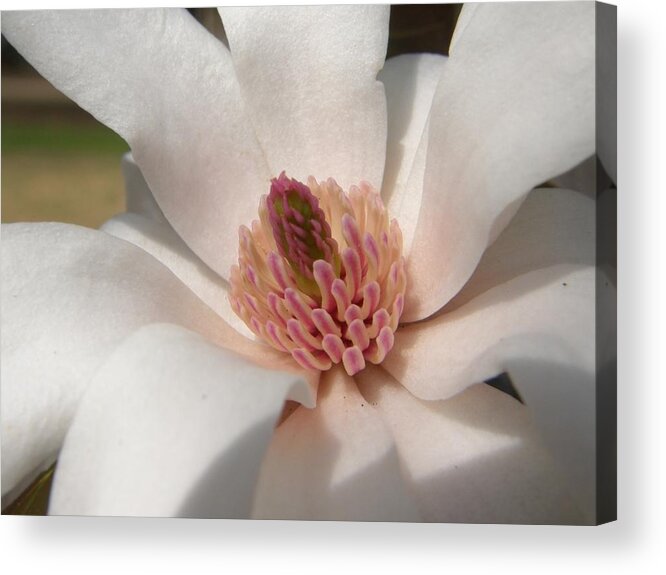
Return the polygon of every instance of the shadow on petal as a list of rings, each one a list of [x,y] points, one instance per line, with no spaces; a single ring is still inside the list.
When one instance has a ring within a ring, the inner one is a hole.
[[[262,468],[252,517],[268,519],[305,519],[363,521],[421,521],[414,497],[404,483],[395,445],[391,436],[376,410],[358,393],[355,383],[345,375],[328,373],[328,382],[320,392],[317,407],[312,410],[298,408],[277,430]]]
[[[255,455],[267,449],[267,438],[272,432],[275,422],[273,417],[268,417],[248,430],[223,451],[210,465],[199,480],[193,486],[191,491],[177,513],[177,517],[245,519],[249,518],[257,478],[261,464],[261,459],[256,457],[248,457],[248,453]]]
[[[526,458],[531,448],[521,440],[517,441],[500,451],[457,465],[452,468],[415,481],[417,490],[422,494],[422,508],[425,520],[431,522],[521,524],[584,524],[583,517],[572,499],[562,487],[562,482],[556,479],[557,471],[544,460],[539,459],[537,452]]]

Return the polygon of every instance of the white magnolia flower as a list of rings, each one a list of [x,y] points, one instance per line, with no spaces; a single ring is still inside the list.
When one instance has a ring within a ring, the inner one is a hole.
[[[3,225],[2,258],[2,489],[8,499],[58,457],[50,509],[55,514],[87,514],[493,522],[594,522],[594,199],[574,191],[533,188],[594,154],[594,4],[469,4],[460,15],[449,58],[409,54],[385,62],[389,13],[387,6],[221,8],[229,49],[182,10],[16,12],[3,14],[3,34],[49,81],[128,140],[135,162],[125,159],[129,209],[98,231],[57,223]],[[302,369],[289,355],[259,342],[233,313],[228,300],[230,267],[238,261],[238,227],[257,218],[259,199],[282,170],[298,180],[334,178],[346,190],[364,180],[376,188],[403,231],[407,278],[406,303],[392,349],[383,361],[349,376],[340,365],[323,372]],[[481,382],[508,371],[525,404]]]

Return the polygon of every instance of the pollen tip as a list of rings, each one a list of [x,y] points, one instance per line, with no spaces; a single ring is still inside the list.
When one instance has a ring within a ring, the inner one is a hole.
[[[359,372],[365,368],[365,359],[360,349],[355,346],[346,348],[342,356],[343,365],[348,375],[352,376]]]

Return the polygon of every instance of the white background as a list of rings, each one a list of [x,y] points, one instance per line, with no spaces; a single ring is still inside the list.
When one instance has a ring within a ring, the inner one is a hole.
[[[208,569],[228,573],[254,571],[276,573],[419,573],[423,572],[504,573],[655,573],[666,568],[665,510],[666,476],[664,462],[666,450],[666,370],[660,365],[666,358],[666,275],[663,270],[666,264],[666,150],[664,116],[666,108],[666,2],[655,0],[620,0],[618,13],[619,191],[619,521],[599,528],[499,526],[369,524],[197,520],[105,519],[0,517],[0,564],[5,573],[110,573],[127,572],[168,573],[199,572]],[[3,2],[2,8],[54,7],[47,2]],[[162,0],[139,5],[178,5]],[[78,7],[70,2],[56,6]]]

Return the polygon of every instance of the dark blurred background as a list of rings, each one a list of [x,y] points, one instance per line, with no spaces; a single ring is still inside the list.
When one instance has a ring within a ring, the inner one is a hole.
[[[2,221],[61,221],[96,227],[115,214],[124,210],[124,194],[119,157],[129,148],[123,140],[51,86],[2,37],[2,79],[1,99]],[[447,54],[452,33],[462,5],[458,4],[438,5],[392,5],[387,58],[404,53],[427,52]],[[226,42],[222,23],[215,8],[197,8],[189,11],[212,33]]]

